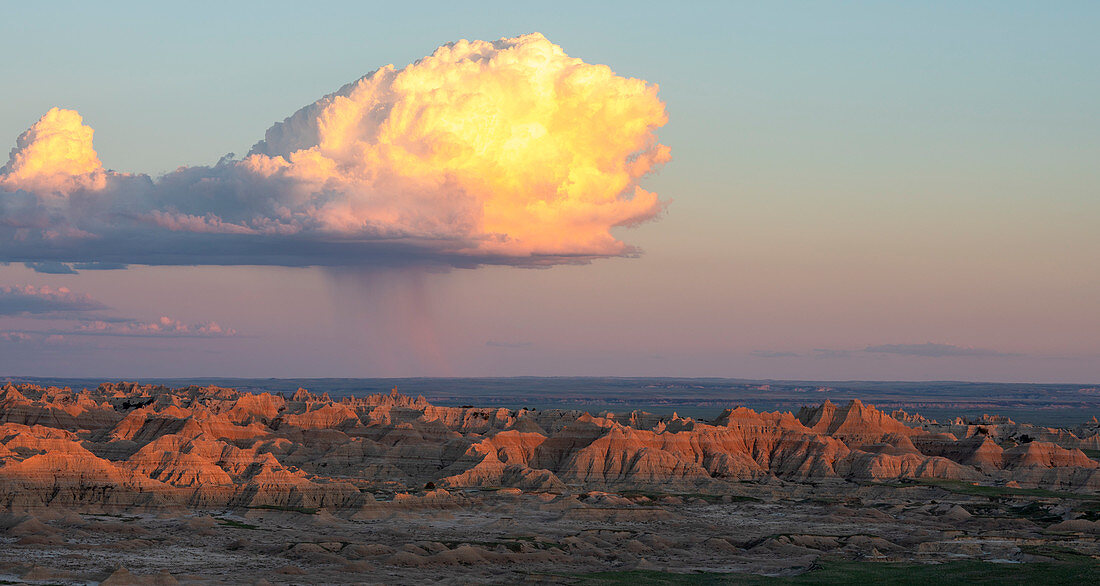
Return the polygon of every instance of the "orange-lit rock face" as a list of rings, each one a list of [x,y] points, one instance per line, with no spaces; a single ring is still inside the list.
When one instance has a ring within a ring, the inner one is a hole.
[[[568,486],[587,488],[652,488],[725,492],[732,482],[777,477],[796,482],[826,478],[869,479],[934,478],[1047,486],[1053,483],[1088,490],[1100,490],[1099,466],[1077,448],[1092,445],[1100,438],[1009,423],[988,427],[989,434],[956,440],[956,424],[927,423],[913,428],[857,400],[838,408],[829,403],[798,414],[759,413],[743,408],[727,411],[712,422],[639,413],[596,417],[575,411],[539,411],[442,407],[394,393],[337,401],[301,389],[289,398],[267,394],[254,395],[216,387],[170,388],[111,383],[85,393],[23,385],[0,387],[0,501],[31,507],[54,503],[83,505],[106,504],[186,504],[208,506],[364,507],[373,503],[370,489],[404,490],[432,483],[443,488],[498,487],[559,491]],[[990,438],[1025,434],[1050,438],[1003,449]]]

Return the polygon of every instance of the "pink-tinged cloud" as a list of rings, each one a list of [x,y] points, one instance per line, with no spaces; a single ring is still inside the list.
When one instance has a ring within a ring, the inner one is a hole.
[[[0,332],[0,342],[23,344],[31,342],[32,336],[29,334],[22,332],[15,331],[11,332]]]
[[[15,286],[0,286],[0,316],[35,315],[69,312],[82,312],[105,309],[106,306],[87,295],[74,292],[65,287],[54,288],[47,286],[38,287],[31,285]]]
[[[864,351],[873,353],[888,354],[933,358],[952,357],[1015,357],[1020,355],[991,349],[940,343],[927,342],[916,344],[887,344],[868,346]]]
[[[155,337],[159,336],[170,337],[213,337],[234,336],[238,333],[233,328],[225,328],[213,321],[204,323],[190,324],[163,315],[157,320],[150,322],[131,321],[117,322],[101,321],[97,320],[79,324],[73,333],[97,335]]]
[[[166,316],[149,322],[123,317],[110,316],[103,313],[107,306],[85,294],[72,291],[65,287],[17,285],[13,286],[0,286],[0,323],[15,318],[38,318],[59,324],[57,328],[46,330],[3,330],[4,342],[59,341],[64,338],[50,338],[74,335],[132,336],[151,337],[222,337],[237,336],[237,330],[225,327],[214,321],[188,323]]]
[[[104,171],[91,144],[92,132],[75,112],[53,109],[21,137],[0,180],[0,260],[150,264],[238,264],[339,265],[432,262],[466,267],[485,263],[544,265],[635,253],[634,249],[611,234],[612,227],[629,226],[655,218],[663,207],[656,194],[641,188],[638,181],[669,160],[669,148],[657,142],[656,131],[668,121],[656,84],[616,75],[608,66],[584,63],[537,33],[493,42],[463,40],[439,48],[430,56],[403,68],[383,67],[304,108],[272,128],[242,161],[226,158],[213,167],[184,167],[159,179]]]
[[[13,349],[16,348],[35,351],[63,347],[73,346],[71,340],[64,335],[39,332],[13,331],[0,331],[0,347],[7,346]]]

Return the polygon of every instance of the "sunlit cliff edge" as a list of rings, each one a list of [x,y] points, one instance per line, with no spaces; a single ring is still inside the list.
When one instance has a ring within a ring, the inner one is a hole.
[[[129,383],[107,384],[85,391],[10,384],[0,388],[0,509],[17,510],[57,505],[96,507],[190,507],[263,506],[355,509],[369,517],[379,493],[427,492],[437,499],[455,499],[467,488],[507,488],[560,494],[585,490],[671,488],[719,495],[742,492],[754,483],[803,482],[831,479],[869,482],[947,479],[990,485],[1100,491],[1100,465],[1081,450],[1100,450],[1100,427],[1095,420],[1074,430],[1036,427],[997,417],[939,423],[898,411],[889,415],[856,400],[840,407],[829,402],[792,413],[758,413],[745,408],[728,409],[712,422],[640,412],[596,416],[577,410],[520,410],[441,407],[394,392],[336,401],[301,389],[292,396],[246,393],[219,387],[170,388]]]

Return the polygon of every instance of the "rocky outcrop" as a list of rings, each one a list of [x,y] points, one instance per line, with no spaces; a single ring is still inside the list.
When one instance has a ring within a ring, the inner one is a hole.
[[[917,426],[926,431],[948,433],[959,438],[986,436],[995,442],[1013,445],[1028,443],[1033,441],[1048,442],[1067,449],[1100,450],[1100,425],[1094,420],[1071,429],[1052,428],[1016,422],[1009,418],[1001,416],[984,415],[976,419],[968,419],[960,417],[942,424],[931,421],[919,422]]]
[[[1066,430],[1034,428],[996,417],[942,424],[900,412],[890,415],[855,400],[839,407],[829,402],[792,413],[760,413],[741,407],[727,410],[711,422],[639,412],[598,415],[572,410],[523,410],[442,407],[394,392],[336,401],[301,388],[290,397],[215,387],[177,388],[121,383],[80,391],[7,384],[0,394],[0,507],[135,505],[139,506],[366,507],[377,490],[401,493],[423,487],[505,487],[554,492],[608,488],[679,488],[720,493],[738,481],[845,479],[861,482],[929,478],[1094,490],[1100,488],[1100,465],[1078,448],[1091,442]]]

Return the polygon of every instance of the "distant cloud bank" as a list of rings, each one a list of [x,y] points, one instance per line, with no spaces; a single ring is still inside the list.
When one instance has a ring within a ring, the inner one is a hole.
[[[9,316],[47,314],[66,312],[79,312],[106,309],[106,306],[87,295],[74,293],[66,287],[52,288],[48,286],[38,287],[30,285],[23,286],[0,286],[0,316]]]
[[[38,271],[56,273],[146,265],[245,265],[324,266],[436,264],[455,267],[485,264],[548,265],[635,254],[637,250],[611,235],[610,229],[655,219],[664,207],[655,194],[642,189],[637,182],[670,159],[669,148],[657,142],[656,131],[668,121],[656,84],[616,75],[610,68],[571,57],[538,33],[491,42],[461,41],[438,48],[432,55],[402,69],[385,66],[303,108],[271,128],[243,159],[226,156],[213,166],[183,167],[160,178],[105,169],[93,146],[93,131],[76,111],[53,108],[18,138],[8,162],[0,171],[0,262],[22,262]]]
[[[94,320],[79,324],[71,334],[137,337],[212,337],[233,336],[237,334],[236,330],[223,327],[216,322],[210,322],[194,324],[188,324],[165,315],[154,321],[144,322],[135,320],[117,321]]]
[[[1002,352],[997,350],[959,346],[948,344],[930,342],[919,344],[885,344],[865,347],[865,352],[904,355],[922,357],[1003,357],[1018,356],[1017,354]]]
[[[167,316],[151,321],[144,321],[123,317],[112,317],[101,314],[107,306],[87,295],[74,292],[65,287],[53,288],[46,286],[23,285],[19,286],[0,286],[0,317],[9,321],[19,317],[51,321],[60,325],[52,329],[14,329],[0,330],[0,343],[14,343],[55,342],[69,336],[158,337],[225,337],[237,335],[237,331],[212,321],[190,324]]]
[[[1016,357],[1022,355],[989,349],[959,346],[949,344],[928,342],[916,344],[889,344],[871,345],[859,350],[834,349],[818,348],[809,353],[801,353],[792,351],[774,350],[757,350],[750,353],[753,357],[762,358],[781,358],[810,357],[822,359],[843,358],[848,358],[858,353],[889,354],[916,357],[934,358],[953,357]]]

